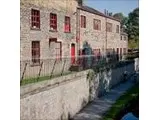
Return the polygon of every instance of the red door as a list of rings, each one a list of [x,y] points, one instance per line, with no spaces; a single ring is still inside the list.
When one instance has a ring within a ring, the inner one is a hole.
[[[74,64],[75,64],[75,44],[71,44],[71,63]]]

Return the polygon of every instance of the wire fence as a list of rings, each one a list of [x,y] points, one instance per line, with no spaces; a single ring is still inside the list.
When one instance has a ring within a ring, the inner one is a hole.
[[[72,73],[73,72],[81,71],[83,70],[90,69],[97,66],[103,66],[107,64],[115,64],[120,61],[127,60],[129,55],[129,59],[136,57],[138,57],[138,53],[130,53],[121,55],[117,54],[111,54],[95,56],[96,55],[85,55],[73,57],[65,57],[58,59],[39,59],[37,63],[34,62],[36,61],[30,60],[26,60],[20,61],[20,77],[21,77],[20,81],[21,85],[28,83],[31,83],[39,81],[46,79],[50,79],[54,77],[60,76]]]

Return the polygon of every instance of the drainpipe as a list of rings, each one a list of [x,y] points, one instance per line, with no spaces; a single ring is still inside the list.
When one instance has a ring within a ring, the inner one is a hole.
[[[80,9],[78,7],[76,10],[77,15],[76,13],[76,35],[77,49],[77,54],[79,55],[80,54],[79,50],[80,52]]]
[[[106,56],[107,44],[107,16],[106,18],[105,16],[106,26],[106,34],[105,43],[106,41],[105,46],[105,52],[104,52]],[[104,12],[106,16],[108,15],[108,10],[107,12],[105,8],[105,12]]]

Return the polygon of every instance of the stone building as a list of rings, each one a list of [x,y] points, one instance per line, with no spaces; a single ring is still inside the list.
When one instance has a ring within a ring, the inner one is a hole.
[[[127,50],[128,45],[127,40],[120,40],[121,36],[127,39],[127,35],[123,33],[120,33],[120,21],[112,17],[98,11],[90,7],[83,5],[82,0],[21,0],[20,5],[20,41],[21,47],[20,45],[21,68],[21,74],[25,74],[25,76],[28,76],[40,74],[40,73],[46,75],[52,73],[54,68],[56,67],[57,72],[62,70],[63,66],[62,66],[64,62],[62,58],[73,56],[67,60],[67,63],[64,69],[68,70],[69,66],[76,63],[76,56],[80,55],[82,50],[87,46],[91,47],[91,52],[96,55],[99,54],[105,54],[106,50],[113,49],[119,53]],[[56,66],[52,66],[55,64],[56,59]]]
[[[66,61],[69,63],[66,63],[65,68],[63,68],[64,59],[61,59],[63,55],[64,57],[69,56],[72,54],[77,54],[76,50],[76,16],[76,12],[78,4],[79,3],[75,0],[21,0],[20,5],[20,47],[21,65],[20,63],[21,69],[21,75],[25,78],[31,77],[35,77],[41,74],[41,75],[46,76],[50,75],[53,71],[54,66],[56,68],[54,71],[54,73],[62,71],[62,67],[65,71],[67,71],[69,66],[70,66],[70,61]],[[71,49],[75,50],[74,53],[71,53]],[[55,60],[56,60],[56,64],[55,64]]]
[[[80,43],[79,41],[80,47],[80,49],[83,49],[83,45],[86,41],[88,43],[93,51],[93,54],[95,54],[99,53],[104,54],[109,51],[114,51],[119,54],[122,54],[126,52],[128,47],[127,36],[127,34],[125,33],[121,33],[120,31],[121,26],[120,25],[120,21],[117,19],[105,13],[102,13],[93,8],[86,6],[82,5],[84,6],[79,6],[78,9],[80,13],[79,18],[81,23],[80,24],[80,31],[79,35]],[[121,36],[124,37],[124,40],[121,40]]]
[[[78,4],[76,0],[21,0],[20,13],[20,17],[21,17],[20,21],[21,31],[20,29],[21,35],[20,34],[21,46],[21,60],[27,60],[32,58],[35,57],[42,59],[55,57],[56,58],[60,56],[69,56],[70,52],[71,44],[76,44],[76,16],[75,11],[76,13],[76,8]]]

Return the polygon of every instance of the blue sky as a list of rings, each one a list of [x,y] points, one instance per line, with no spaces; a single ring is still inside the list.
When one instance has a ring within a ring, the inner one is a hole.
[[[129,12],[134,11],[132,10],[139,6],[139,1],[137,0],[84,0],[84,4],[85,4],[98,10],[102,12],[104,12],[105,7],[107,11],[108,9],[108,11],[113,13],[113,14],[118,12],[122,12],[125,16],[127,16]]]

